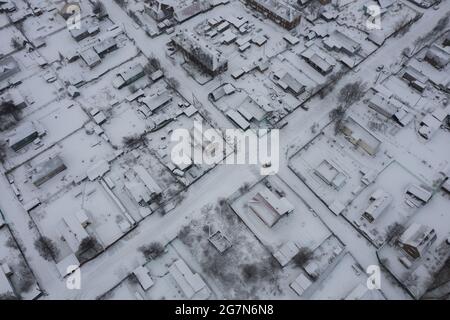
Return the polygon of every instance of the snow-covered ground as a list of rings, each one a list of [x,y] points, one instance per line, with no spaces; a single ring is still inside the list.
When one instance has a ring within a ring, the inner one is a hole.
[[[450,2],[444,0],[437,8],[422,8],[407,0],[379,1],[354,0],[347,5],[299,6],[301,22],[289,31],[241,1],[184,1],[182,5],[174,1],[174,17],[136,1],[102,1],[80,0],[82,32],[69,31],[62,1],[46,0],[31,8],[27,0],[11,0],[14,9],[0,13],[0,162],[0,298],[45,299],[419,299],[435,285],[434,280],[450,255],[448,210],[450,202],[449,103],[450,38]],[[280,128],[279,169],[274,176],[261,177],[259,165],[196,164],[183,168],[171,162],[171,136],[176,129],[193,130],[194,122],[201,122],[205,128],[231,129],[248,122],[250,128]],[[228,62],[218,75],[207,67],[209,59],[197,46],[187,53],[171,44],[172,37],[180,32],[192,33],[202,46]],[[380,188],[393,198],[373,222],[362,216]],[[381,29],[372,33],[366,27],[368,4],[382,4]],[[381,288],[367,294],[368,266],[381,265]],[[73,290],[67,284],[66,265],[69,260],[80,268],[81,288]],[[377,94],[382,97],[380,104],[394,103],[395,116],[387,116],[369,104]],[[437,237],[421,239],[422,234],[403,235],[403,231],[415,225],[430,227]],[[361,83],[356,100],[344,96],[349,84]],[[259,214],[275,215],[275,221],[264,223]],[[215,99],[218,88],[234,89]],[[422,194],[409,194],[411,185],[421,188]],[[450,279],[440,272],[439,286]],[[243,122],[229,116],[235,112]]]

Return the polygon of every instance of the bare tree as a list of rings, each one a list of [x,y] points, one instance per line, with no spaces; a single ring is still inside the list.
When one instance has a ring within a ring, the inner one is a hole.
[[[346,84],[339,92],[338,98],[338,102],[344,105],[343,106],[345,109],[362,98],[364,94],[365,86],[361,81],[356,81],[354,82]]]
[[[49,238],[44,236],[40,236],[34,243],[34,245],[36,249],[43,258],[49,261],[54,260],[56,260],[59,256],[60,252],[53,241]]]
[[[387,227],[386,238],[387,241],[390,242],[396,241],[400,235],[404,232],[405,228],[404,226],[396,222]]]
[[[313,253],[309,248],[305,247],[302,247],[297,254],[293,257],[293,261],[296,267],[302,267],[313,257]]]
[[[24,47],[23,42],[24,41],[20,42],[22,41],[17,37],[12,37],[11,40],[11,46],[16,50],[20,50]]]
[[[144,245],[140,247],[138,249],[143,255],[147,260],[154,259],[155,259],[163,254],[165,250],[165,248],[161,243],[157,242],[153,242],[148,245]]]
[[[166,78],[166,81],[169,87],[170,88],[174,90],[177,90],[179,88],[180,84],[178,80],[172,77],[168,77],[170,78]]]
[[[5,142],[1,141],[0,142],[0,163],[3,163],[5,161],[6,157],[6,146]]]
[[[335,134],[339,133],[341,131],[342,127],[342,123],[344,118],[345,112],[344,108],[342,106],[338,106],[338,107],[332,110],[329,114],[330,119],[333,121],[335,121],[334,123],[335,127],[334,128]]]

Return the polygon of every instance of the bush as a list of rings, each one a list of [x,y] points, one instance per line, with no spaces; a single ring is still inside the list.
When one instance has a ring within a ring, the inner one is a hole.
[[[49,238],[44,236],[40,236],[34,243],[34,245],[36,249],[42,257],[48,261],[55,260],[57,260],[59,256],[60,252],[53,241]]]
[[[394,241],[395,240],[399,237],[401,236],[405,229],[404,226],[396,222],[389,226],[388,226],[386,234],[386,240],[390,242]]]
[[[307,264],[310,259],[312,258],[313,254],[311,250],[309,248],[303,247],[304,248],[300,248],[299,252],[293,257],[293,261],[295,265],[296,266],[301,268],[302,267],[306,264]]]

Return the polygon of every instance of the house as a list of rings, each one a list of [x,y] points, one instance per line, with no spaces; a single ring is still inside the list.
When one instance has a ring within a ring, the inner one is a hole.
[[[442,123],[442,120],[437,119],[436,117],[429,113],[423,118],[419,124],[419,126],[418,133],[423,137],[428,140],[438,131]]]
[[[284,90],[291,92],[294,96],[297,96],[304,92],[306,88],[307,87],[298,80],[290,73],[282,70],[274,73],[274,78],[277,84]]]
[[[300,54],[312,67],[318,71],[323,75],[329,74],[333,69],[334,65],[336,64],[336,60],[327,53],[321,49],[317,45],[313,45]]]
[[[162,193],[162,189],[161,188],[156,181],[155,181],[144,167],[140,165],[133,166],[133,170],[140,179],[148,189],[150,192],[150,196],[154,196],[158,195]]]
[[[132,65],[118,73],[116,78],[113,82],[114,87],[118,89],[120,89],[134,82],[139,79],[145,75],[145,71],[143,67],[140,63],[139,63]]]
[[[287,214],[292,212],[294,209],[293,205],[289,202],[287,198],[283,197],[279,197],[273,193],[270,189],[265,186],[261,191],[257,192],[255,196],[249,201],[249,207],[268,227],[272,227],[281,217]]]
[[[103,40],[99,40],[93,47],[94,51],[101,57],[110,52],[117,49],[118,48],[116,40],[113,36]]]
[[[393,199],[391,195],[385,191],[381,189],[377,189],[374,193],[372,193],[369,199],[370,204],[369,205],[364,212],[362,216],[368,220],[371,223],[376,219],[384,212],[385,212],[388,207],[392,202]]]
[[[376,93],[369,99],[368,104],[368,106],[372,109],[386,117],[390,119],[391,119],[398,110],[397,106],[396,106],[391,103],[391,99],[384,96],[384,95],[380,93]]]
[[[184,53],[187,57],[201,68],[205,72],[213,76],[221,73],[227,70],[228,66],[228,61],[221,53],[214,49],[212,47],[197,36],[189,32],[180,32],[172,38],[173,45]]]
[[[144,291],[146,291],[151,287],[152,287],[154,283],[150,275],[150,273],[148,269],[144,266],[140,266],[133,270],[133,274],[136,278]]]
[[[83,226],[73,214],[68,214],[60,219],[57,225],[57,230],[60,236],[66,243],[75,254],[78,250],[80,245],[83,239],[90,237]]]
[[[250,123],[238,112],[236,110],[230,109],[226,114],[231,120],[243,130],[245,131],[246,130],[250,127]]]
[[[351,56],[355,55],[361,48],[361,44],[357,42],[348,36],[337,30],[334,30],[328,37],[323,40],[324,45],[326,49],[335,51],[339,52],[343,52],[348,55]]]
[[[450,61],[450,51],[436,44],[433,44],[427,51],[425,56],[424,59],[432,65],[438,69],[441,69],[445,67]]]
[[[160,22],[166,19],[169,19],[173,17],[174,10],[173,5],[172,6],[173,1],[161,0],[151,0],[144,4],[144,12],[150,16],[155,20],[158,22]]]
[[[283,39],[289,43],[291,45],[295,45],[299,43],[300,41],[300,39],[290,34],[287,34],[283,36]]]
[[[299,25],[301,16],[300,12],[287,3],[283,1],[275,0],[246,0],[246,3],[256,10],[262,13],[267,16],[271,20],[285,28],[285,29],[290,30]]]
[[[424,91],[426,87],[426,83],[427,83],[429,79],[423,73],[412,66],[407,66],[404,71],[402,77],[404,79],[409,82],[409,85],[414,88],[420,92]]]
[[[292,259],[299,251],[299,249],[295,242],[291,241],[287,241],[275,252],[273,254],[274,258],[278,261],[281,266],[283,267],[289,263]]]
[[[99,26],[97,25],[90,26],[86,25],[84,25],[80,28],[73,28],[69,29],[69,31],[72,37],[78,42],[79,42],[90,36],[97,35],[100,31]]]
[[[93,48],[89,48],[80,52],[80,56],[83,61],[88,65],[88,67],[92,69],[93,68],[102,62],[100,57]]]
[[[234,93],[236,89],[235,88],[232,84],[228,83],[225,84],[220,86],[211,92],[210,92],[209,96],[213,101],[217,101],[221,99],[223,97],[227,95],[230,95]]]
[[[164,74],[162,70],[157,70],[150,75],[150,79],[154,82],[155,82],[160,79],[164,76]]]
[[[37,187],[41,186],[44,183],[59,173],[67,169],[62,159],[58,155],[50,158],[39,163],[32,169],[31,176],[32,183]]]
[[[16,6],[13,1],[1,0],[0,3],[0,13],[7,12],[9,13],[14,11],[16,10]]]
[[[429,226],[423,225],[416,223],[412,223],[407,229],[401,236],[398,241],[399,245],[402,249],[408,256],[414,260],[422,257],[434,242],[437,237],[435,230]]]
[[[126,190],[131,197],[133,199],[138,203],[143,205],[146,204],[150,203],[151,200],[151,196],[149,191],[143,183],[139,181],[125,181],[124,185]]]
[[[30,143],[40,136],[39,132],[33,122],[25,122],[13,130],[12,136],[8,140],[9,147],[16,151],[16,152]]]
[[[424,204],[428,202],[431,198],[432,197],[432,193],[424,188],[420,186],[414,184],[407,186],[406,193],[407,195],[413,197],[413,198],[418,200]]]
[[[172,277],[187,299],[192,299],[194,296],[203,292],[209,297],[209,289],[206,284],[198,273],[194,274],[183,260],[179,259],[169,267],[169,273]]]
[[[374,156],[378,151],[381,144],[381,141],[372,134],[358,123],[352,118],[348,117],[347,119],[343,121],[341,131],[345,137],[348,141],[366,151],[369,155]]]
[[[346,183],[347,177],[328,161],[329,160],[324,159],[314,170],[314,174],[320,178],[327,184],[338,190]]]
[[[312,285],[312,282],[302,271],[297,278],[290,284],[290,287],[300,296],[302,296],[305,291]]]
[[[147,96],[141,99],[140,101],[152,112],[156,111],[157,110],[172,101],[172,96],[169,91],[165,91],[161,93],[161,94],[153,96]]]

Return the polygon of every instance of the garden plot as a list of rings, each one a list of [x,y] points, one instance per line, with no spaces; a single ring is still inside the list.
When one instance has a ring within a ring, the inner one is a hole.
[[[403,225],[417,212],[417,208],[409,206],[405,201],[405,191],[411,184],[418,185],[424,185],[424,182],[415,176],[396,161],[394,161],[382,171],[377,177],[375,182],[366,187],[352,202],[342,214],[348,220],[361,232],[377,247],[382,246],[392,235],[392,231],[396,229],[398,225]]]
[[[450,245],[448,240],[450,235],[450,216],[445,209],[449,207],[449,199],[448,194],[442,193],[435,193],[432,198],[425,206],[421,208],[417,214],[404,225],[404,230],[415,224],[427,227],[427,230],[433,230],[434,237],[427,237],[424,241],[425,245],[423,250],[419,247],[419,256],[415,259],[413,258],[401,248],[402,244],[402,234],[400,231],[397,235],[396,241],[388,245],[383,246],[377,253],[380,261],[408,291],[415,298],[419,300],[422,296],[432,284],[437,273],[444,265],[450,254]]]
[[[54,196],[41,206],[31,212],[30,214],[42,235],[52,240],[55,245],[58,249],[59,253],[55,258],[55,262],[58,264],[74,253],[77,257],[79,262],[83,262],[86,258],[81,251],[80,246],[83,239],[88,238],[94,239],[99,246],[98,250],[108,247],[119,239],[131,229],[135,222],[109,194],[106,186],[96,180],[95,182],[84,182],[68,190],[65,193]],[[70,238],[71,233],[74,237]]]
[[[5,56],[15,51],[23,48],[22,42],[26,40],[22,34],[14,25],[11,25],[0,29],[0,37],[2,40],[2,44],[0,47],[0,56]]]
[[[197,266],[192,264],[191,261],[185,261],[180,255],[172,244],[162,247],[163,252],[158,253],[158,256],[153,258],[143,265],[137,268],[128,276],[112,289],[98,298],[108,300],[133,300],[137,299],[144,300],[187,299],[198,300],[202,299],[205,300],[213,297],[212,293],[202,274],[197,273]],[[185,271],[185,276],[180,276],[179,272],[180,268]]]
[[[180,181],[186,186],[190,185],[210,170],[214,168],[215,164],[199,163],[195,162],[194,154],[191,155],[191,165],[177,165],[172,161],[171,152],[177,142],[171,142],[170,138],[173,131],[179,128],[183,128],[189,131],[192,138],[195,131],[194,126],[195,123],[201,123],[204,131],[212,128],[210,126],[198,112],[194,114],[188,117],[186,114],[182,113],[166,125],[159,129],[151,132],[147,134],[148,146],[154,153],[159,160],[163,164],[171,171],[178,175]],[[229,145],[225,145],[225,141],[207,143],[205,135],[202,135],[202,140],[206,142],[201,146],[198,141],[194,141],[194,138],[191,139],[191,145],[198,150],[202,149],[202,153],[208,152],[206,148],[219,145],[224,145],[226,154],[227,154],[231,151]]]
[[[231,207],[255,235],[274,255],[280,262],[283,265],[287,264],[292,256],[301,248],[306,248],[312,252],[330,235],[330,231],[318,217],[314,215],[301,199],[277,176],[273,176],[265,179],[250,188],[248,192],[241,196],[232,203]],[[270,210],[271,206],[277,208],[277,202],[283,203],[287,205],[287,209],[281,212],[281,217],[278,212]],[[290,256],[285,256],[283,249],[289,247],[289,243],[294,250]],[[279,198],[280,193],[284,196]],[[272,214],[275,219],[271,219]]]
[[[191,110],[196,114],[196,109],[193,107],[187,109],[190,105],[182,96],[168,86],[165,81],[159,80],[150,86],[140,89],[134,93],[130,94],[126,101],[111,110],[113,114],[110,121],[103,125],[108,134],[111,138],[113,145],[119,146],[123,146],[125,138],[135,135],[140,135],[157,130],[162,127],[167,123],[174,120],[184,112]],[[171,137],[167,136],[168,141]],[[130,125],[123,125],[127,123]]]
[[[373,157],[363,151],[355,150],[353,146],[340,134],[336,135],[332,134],[333,124],[331,124],[321,133],[297,153],[290,160],[289,167],[335,214],[339,214],[377,175],[390,161],[379,150],[377,155]]]
[[[232,70],[244,67],[262,57],[272,57],[285,50],[287,45],[286,41],[282,37],[288,33],[282,27],[256,18],[253,11],[239,2],[231,2],[230,4],[216,8],[199,23],[199,19],[193,19],[185,23],[183,27],[192,29],[215,46],[219,50],[232,62]],[[303,31],[303,23],[298,28]]]
[[[411,114],[415,114],[410,123],[403,127],[392,120],[386,121],[386,117],[363,105],[358,104],[353,106],[349,109],[353,117],[363,124],[374,134],[382,140],[387,153],[401,163],[421,179],[430,185],[434,184],[436,178],[436,172],[444,169],[447,164],[445,160],[450,154],[448,150],[440,146],[448,140],[449,132],[446,130],[439,129],[428,141],[418,134],[419,122],[425,117],[412,109]],[[440,110],[439,104],[431,110]],[[436,158],[436,154],[442,155]]]
[[[0,28],[3,28],[9,25],[10,24],[10,20],[9,20],[7,15],[6,14],[4,15],[0,15]]]
[[[26,299],[36,299],[41,293],[37,281],[22,253],[16,240],[7,226],[2,226],[0,230],[0,297],[5,298],[12,297]]]
[[[174,240],[174,245],[179,253],[187,261],[193,260],[198,264],[202,274],[219,299],[249,299],[254,298],[267,299],[272,297],[283,298],[291,298],[296,297],[289,288],[289,283],[293,281],[294,275],[298,273],[298,269],[288,266],[282,269],[279,264],[269,251],[263,246],[227,204],[225,200],[220,200],[217,205],[211,204],[204,207],[199,215],[188,224],[180,230],[177,240]],[[215,235],[219,231],[231,244],[226,250],[222,251],[223,246],[216,246],[210,241],[210,237]]]
[[[80,102],[83,105],[88,109],[95,107],[102,109],[99,107],[106,106],[111,107],[111,106],[123,101],[131,94],[135,92],[139,89],[147,87],[151,82],[144,72],[136,73],[136,76],[129,78],[127,83],[123,83],[121,87],[115,87],[114,84],[117,80],[124,79],[118,74],[128,75],[134,68],[140,64],[142,68],[146,65],[148,61],[146,57],[142,55],[139,55],[135,57],[128,57],[129,61],[126,62],[119,66],[118,66],[89,83],[89,86],[84,86],[82,89],[82,94]]]
[[[51,82],[46,80],[48,74],[47,71],[41,71],[22,80],[20,84],[12,90],[17,90],[27,105],[27,107],[22,110],[22,116],[27,116],[33,113],[51,103],[56,99],[64,95],[62,91],[62,83],[58,80]],[[38,91],[29,89],[31,88],[39,88]]]
[[[120,201],[132,217],[136,222],[140,221],[169,200],[177,200],[175,198],[184,187],[172,173],[155,157],[150,149],[144,146],[140,146],[128,152],[113,162],[110,172],[106,174],[104,178],[112,192]],[[145,169],[162,191],[153,195],[147,193],[149,192],[139,177],[135,175],[135,167],[140,164],[144,164]],[[175,201],[167,205],[177,205]],[[143,195],[140,199],[138,195]],[[167,209],[172,209],[168,206]]]
[[[13,168],[29,160],[61,140],[78,130],[87,122],[88,118],[79,105],[72,101],[68,100],[61,100],[53,103],[23,119],[21,123],[16,128],[10,132],[5,134],[5,139],[12,138],[20,132],[22,126],[31,123],[35,126],[36,130],[45,132],[44,135],[16,152],[12,150],[5,168]]]
[[[96,135],[88,135],[82,128],[76,132],[26,163],[9,173],[9,179],[14,181],[19,191],[20,197],[25,203],[35,198],[39,198],[42,201],[50,197],[75,182],[81,181],[87,177],[87,171],[102,160],[110,161],[116,157],[116,153],[108,143]]]
[[[61,60],[61,56],[65,57],[69,56],[69,53],[74,53],[78,50],[81,50],[86,47],[95,42],[97,42],[101,39],[105,39],[109,36],[113,36],[118,33],[107,32],[114,24],[110,19],[104,19],[100,21],[93,17],[88,17],[81,20],[80,25],[82,29],[95,28],[99,28],[93,34],[87,37],[78,41],[73,37],[69,29],[65,26],[56,32],[54,32],[44,38],[46,45],[39,48],[38,50],[47,61],[51,63]]]
[[[49,71],[43,71],[39,65],[43,63],[40,58],[36,52],[28,52],[26,50],[22,50],[13,53],[7,57],[0,59],[0,65],[6,66],[14,70],[11,75],[4,78],[0,80],[0,91],[8,87],[12,84],[20,84],[20,82],[30,77],[35,74],[39,73],[43,75]]]
[[[385,299],[381,290],[369,290],[367,287],[367,275],[361,266],[350,253],[346,253],[341,259],[335,267],[321,283],[317,289],[310,298],[316,300],[361,300],[376,300]]]
[[[221,111],[226,113],[232,110],[237,110],[243,117],[257,128],[271,126],[300,106],[301,101],[294,96],[286,92],[269,78],[268,75],[258,72],[252,72],[241,77],[232,84],[238,89],[238,92],[223,97],[216,102],[213,102]],[[233,105],[236,99],[237,104]]]
[[[66,21],[64,19],[61,15],[59,10],[55,8],[51,8],[49,11],[45,10],[41,15],[37,16],[32,15],[27,17],[23,22],[22,30],[27,38],[31,41],[33,41],[40,38],[44,38],[51,34],[60,30],[67,27]]]
[[[107,31],[82,46],[79,50],[85,49],[87,53],[84,57],[85,51],[81,53],[80,58],[73,62],[68,62],[64,61],[63,63],[56,62],[58,65],[58,76],[65,82],[77,86],[84,85],[82,84],[95,80],[116,67],[124,64],[134,57],[138,55],[139,51],[137,49],[123,32],[119,34],[111,37]],[[99,44],[99,39],[106,41],[110,41],[115,43],[116,49],[111,49],[112,51],[96,56],[96,53],[92,51],[92,47]],[[78,83],[80,76],[82,80],[81,84]],[[91,52],[95,57],[90,57]],[[58,43],[60,41],[54,40]],[[116,31],[112,31],[111,34]]]

